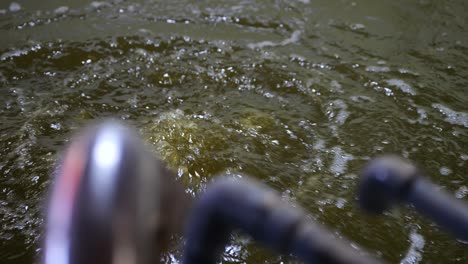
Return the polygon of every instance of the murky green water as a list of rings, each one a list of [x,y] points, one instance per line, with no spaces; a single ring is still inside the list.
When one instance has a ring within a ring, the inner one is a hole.
[[[215,174],[226,171],[230,173],[243,172],[261,180],[281,192],[284,198],[301,204],[313,218],[389,263],[466,263],[468,258],[467,246],[441,231],[433,224],[407,209],[397,210],[382,217],[367,217],[355,206],[355,190],[358,172],[368,159],[382,153],[396,153],[412,159],[425,168],[432,180],[461,199],[468,199],[468,93],[468,2],[463,0],[443,1],[434,0],[388,1],[343,0],[251,1],[128,1],[104,2],[47,0],[43,1],[0,2],[0,263],[32,263],[41,255],[42,209],[58,154],[74,131],[96,118],[116,117],[137,128],[158,154],[171,164],[189,190],[198,193]],[[223,263],[288,263],[294,260],[269,254],[245,237],[239,236],[225,251]],[[180,253],[176,248],[167,258],[167,263],[176,263]]]

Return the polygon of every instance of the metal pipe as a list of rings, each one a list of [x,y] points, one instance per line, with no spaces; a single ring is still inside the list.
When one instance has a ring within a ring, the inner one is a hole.
[[[395,205],[401,203],[412,204],[417,211],[426,216],[451,233],[456,237],[468,242],[468,208],[467,204],[455,198],[424,178],[422,173],[411,163],[403,159],[396,156],[385,156],[375,159],[370,162],[363,171],[359,191],[359,201],[362,208],[372,213],[381,213]]]
[[[282,254],[294,254],[307,263],[321,263],[325,264],[334,263],[358,263],[362,264],[379,262],[354,250],[344,242],[336,239],[322,227],[307,219],[306,215],[299,209],[285,203],[275,191],[253,180],[243,177],[242,181],[224,178],[216,181],[211,185],[194,206],[186,234],[186,242],[183,255],[183,264],[190,264],[200,263],[209,264],[217,263],[218,258],[227,242],[232,231],[238,229],[245,232],[264,245]]]
[[[100,263],[104,264],[117,263],[134,264],[158,262],[164,249],[172,235],[185,224],[184,219],[189,203],[182,187],[175,182],[175,175],[166,168],[164,163],[157,159],[144,145],[135,132],[116,121],[105,121],[81,131],[67,148],[57,170],[48,208],[44,264]]]
[[[468,208],[467,204],[453,197],[447,193],[441,191],[437,186],[422,178],[420,178],[414,182],[410,192],[409,192],[406,200],[415,207],[417,211],[433,220],[437,224],[453,234],[456,237],[464,241],[468,241]]]

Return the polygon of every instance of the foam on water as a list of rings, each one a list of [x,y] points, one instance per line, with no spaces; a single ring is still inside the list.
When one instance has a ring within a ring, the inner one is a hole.
[[[468,193],[468,187],[463,185],[464,186],[459,187],[455,193],[455,197],[459,199],[461,199],[465,197]]]
[[[413,230],[410,234],[410,243],[411,241],[410,247],[407,253],[404,258],[400,261],[400,264],[413,264],[420,263],[422,259],[422,255],[424,246],[425,245],[425,241],[423,236],[414,231]]]
[[[54,11],[55,14],[61,15],[67,13],[69,11],[69,7],[67,6],[63,6],[56,8]]]
[[[390,70],[390,68],[386,66],[367,66],[366,69],[366,71],[371,72],[389,72]]]
[[[442,167],[441,167],[439,171],[441,175],[446,176],[452,173],[452,170],[449,168],[444,166]]]
[[[19,57],[26,55],[27,55],[31,52],[34,52],[39,50],[43,47],[39,44],[35,44],[30,47],[21,49],[15,49],[4,53],[0,55],[0,61],[4,61],[12,58]]]
[[[416,93],[412,87],[408,84],[402,80],[398,79],[388,79],[390,80],[386,80],[386,83],[391,86],[397,87],[399,89],[403,92],[412,95],[416,95]]]
[[[418,118],[414,120],[415,119],[408,119],[408,122],[412,124],[414,124],[418,123],[423,125],[427,125],[428,124],[427,117],[427,113],[424,109],[420,108],[417,108],[416,110],[418,114]]]
[[[346,121],[350,114],[347,110],[348,106],[343,100],[338,99],[333,101],[328,104],[326,112],[330,120],[339,125],[343,125]]]
[[[354,158],[355,157],[351,154],[344,152],[344,151],[341,147],[337,146],[336,146],[332,148],[332,153],[334,153],[334,158],[329,170],[333,173],[333,174],[338,175],[342,174],[346,172],[347,166],[348,161],[353,160]]]
[[[340,209],[343,209],[345,206],[347,202],[347,200],[343,198],[337,197],[339,198],[336,198],[335,202],[335,206]]]
[[[342,86],[339,82],[335,80],[331,80],[330,83],[330,91],[334,92],[335,93],[342,93],[344,92]]]
[[[268,47],[283,46],[294,43],[298,42],[300,38],[301,32],[302,31],[297,30],[292,33],[292,35],[288,38],[287,38],[280,42],[266,41],[264,41],[256,43],[251,43],[247,45],[249,48],[254,49]]]
[[[99,9],[103,7],[107,7],[111,6],[111,4],[107,2],[103,1],[94,1],[90,3],[90,5],[92,8]]]
[[[458,112],[451,109],[441,104],[435,104],[437,103],[433,104],[432,103],[432,107],[436,109],[441,113],[446,116],[445,121],[449,122],[447,123],[463,126],[468,128],[468,113],[464,112]]]
[[[11,4],[10,2],[9,8],[10,12],[15,12],[20,11],[22,7],[21,6],[20,4],[16,2],[12,2]]]
[[[314,141],[313,148],[315,150],[321,150],[325,149],[326,142],[324,142],[326,141],[322,139],[318,139],[315,143]]]
[[[454,69],[463,69],[467,63],[459,59],[466,49],[465,37],[456,33],[460,28],[449,21],[439,29],[460,39],[463,43],[435,55],[423,35],[402,35],[393,29],[395,16],[401,17],[398,10],[410,7],[415,16],[407,16],[403,22],[419,23],[418,15],[427,18],[425,8],[418,8],[415,3],[396,3],[375,5],[360,3],[353,7],[343,2],[323,1],[266,1],[253,5],[248,1],[221,2],[211,1],[172,1],[170,5],[160,1],[100,1],[69,4],[46,1],[42,4],[19,2],[24,6],[14,14],[7,9],[10,1],[1,6],[2,31],[7,37],[0,41],[0,96],[5,99],[0,108],[2,159],[0,163],[0,208],[7,209],[0,217],[8,230],[0,233],[19,245],[19,250],[33,254],[30,240],[40,233],[40,226],[34,222],[30,227],[23,220],[41,221],[39,214],[27,215],[39,209],[37,195],[48,186],[53,161],[43,163],[45,154],[52,160],[73,132],[91,119],[110,117],[125,118],[130,125],[138,127],[187,185],[187,192],[193,194],[203,190],[203,185],[223,170],[246,173],[280,190],[294,190],[287,197],[303,199],[306,211],[328,223],[352,223],[356,230],[347,231],[350,240],[368,240],[374,243],[373,250],[384,248],[382,259],[393,259],[402,253],[400,245],[408,239],[399,225],[382,230],[380,222],[362,224],[361,216],[353,211],[353,200],[356,168],[366,162],[359,157],[372,157],[386,151],[406,151],[408,158],[415,158],[437,174],[442,164],[453,171],[441,179],[442,184],[450,185],[455,179],[459,181],[457,196],[466,198],[468,182],[462,177],[468,156],[463,147],[466,142],[466,111],[460,103],[466,99],[459,84],[464,82],[458,71],[446,70],[446,65],[454,65]],[[275,257],[266,256],[253,245],[242,245],[241,249],[231,245],[225,255],[235,257],[231,262],[280,263]],[[457,248],[445,245],[437,237],[433,244],[440,244],[440,252],[425,251],[424,258],[441,264],[448,256],[463,257]],[[412,238],[407,260],[417,260],[424,253]],[[0,259],[11,250],[7,242],[0,241]],[[327,201],[328,210],[318,211],[314,201]],[[434,229],[422,223],[420,233],[427,234]],[[31,263],[30,257],[6,263]],[[405,43],[422,44],[409,51]],[[412,218],[407,224],[419,225],[419,218]],[[455,140],[447,127],[458,131]],[[280,256],[284,263],[290,262],[287,256]],[[429,98],[441,98],[427,104]],[[448,6],[458,7],[453,0]],[[334,25],[344,25],[342,31]]]
[[[20,50],[15,50],[8,52],[5,53],[0,56],[0,60],[4,61],[5,60],[9,58],[16,57],[17,57],[28,54],[29,50],[19,49]]]
[[[339,134],[339,126],[343,125],[346,121],[350,114],[351,113],[347,110],[348,106],[343,100],[339,99],[337,99],[327,104],[327,106],[325,110],[325,114],[329,117],[328,118],[331,122],[330,126],[329,127],[331,131],[334,136],[338,136]]]

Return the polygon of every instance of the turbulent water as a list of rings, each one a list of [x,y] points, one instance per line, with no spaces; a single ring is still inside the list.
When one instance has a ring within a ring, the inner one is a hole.
[[[468,2],[463,0],[441,1],[436,0],[384,1],[349,0],[245,1],[122,1],[106,2],[45,0],[0,3],[0,263],[36,263],[42,254],[43,207],[51,181],[51,174],[60,152],[73,133],[93,119],[115,117],[138,129],[157,155],[169,163],[190,192],[198,193],[219,173],[245,173],[266,183],[280,192],[284,198],[302,205],[312,218],[333,230],[336,235],[353,241],[352,246],[364,250],[388,263],[466,263],[468,259],[466,244],[456,240],[410,209],[400,209],[379,217],[366,216],[355,204],[355,192],[359,171],[370,158],[383,153],[395,153],[411,159],[424,168],[429,178],[460,199],[468,199],[468,92]],[[292,263],[295,259],[271,254],[243,235],[237,235],[224,252],[223,263]],[[179,263],[181,250],[175,248],[165,256],[165,263]]]

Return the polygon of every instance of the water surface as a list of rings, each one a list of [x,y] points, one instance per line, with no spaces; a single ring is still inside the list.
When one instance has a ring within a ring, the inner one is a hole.
[[[467,199],[468,137],[468,39],[467,2],[462,0],[444,1],[429,0],[393,1],[340,0],[332,1],[120,1],[106,2],[45,0],[37,1],[0,2],[0,262],[5,263],[33,263],[40,257],[44,199],[51,182],[51,174],[60,152],[73,133],[91,120],[108,117],[117,118],[138,129],[157,155],[169,163],[189,192],[198,193],[219,173],[246,173],[277,189],[284,198],[302,205],[314,220],[327,226],[339,236],[353,240],[353,245],[389,263],[467,263],[468,257],[465,244],[454,239],[409,209],[399,209],[380,217],[368,217],[355,206],[355,189],[359,171],[370,158],[383,153],[395,153],[413,160],[424,168],[431,180],[460,199]],[[236,236],[223,255],[223,263],[292,263],[294,259],[269,253],[243,235]],[[178,263],[181,251],[175,247],[165,258],[165,263]]]

